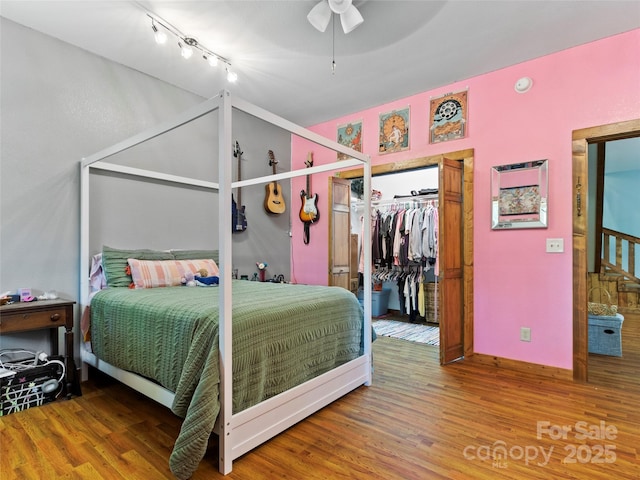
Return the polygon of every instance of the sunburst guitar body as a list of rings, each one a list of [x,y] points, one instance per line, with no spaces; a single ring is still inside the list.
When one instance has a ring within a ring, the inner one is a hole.
[[[271,214],[281,214],[285,212],[286,206],[281,187],[276,181],[270,182],[265,186],[265,192],[264,207],[265,211]],[[269,165],[272,166],[274,176],[276,173],[276,166],[278,162],[275,159],[274,152],[270,149],[268,153],[269,157]]]
[[[306,190],[302,190],[300,194],[302,203],[299,215],[300,220],[306,224],[316,223],[319,219],[319,211],[317,206],[318,200],[318,196],[311,193],[311,176],[307,174]],[[310,152],[305,163],[307,168],[313,167],[313,160],[312,153]]]

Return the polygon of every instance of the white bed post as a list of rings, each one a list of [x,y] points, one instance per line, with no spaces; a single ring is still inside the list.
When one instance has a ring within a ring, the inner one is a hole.
[[[364,248],[364,269],[363,273],[364,277],[364,353],[368,357],[369,365],[367,378],[365,385],[370,386],[372,381],[372,345],[371,316],[372,294],[371,290],[372,258],[372,248]],[[371,171],[370,158],[369,156],[363,166],[364,192],[364,202],[368,209],[364,217],[364,239],[371,239],[371,213],[370,209],[371,201]]]
[[[89,213],[90,209],[89,200],[90,166],[85,166],[83,160],[80,163],[80,257],[79,273],[80,279],[79,285],[80,289],[78,296],[80,305],[79,308],[81,317],[89,302],[89,273]],[[88,379],[88,367],[85,363],[81,362],[81,380],[84,381]],[[80,342],[85,341],[81,337]]]
[[[220,395],[221,407],[220,411],[219,452],[219,471],[225,475],[231,472],[233,460],[232,453],[233,441],[231,437],[233,430],[231,422],[233,417],[232,404],[233,383],[232,366],[232,234],[231,228],[232,224],[232,164],[233,150],[232,127],[232,105],[227,91],[221,91],[220,96],[220,107],[218,111],[219,165],[219,246],[220,273],[219,324],[220,386]]]

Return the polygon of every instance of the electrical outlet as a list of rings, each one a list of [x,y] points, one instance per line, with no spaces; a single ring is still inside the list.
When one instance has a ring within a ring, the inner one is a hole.
[[[563,238],[546,238],[546,253],[562,253],[564,250],[564,243]]]
[[[531,329],[528,327],[521,327],[520,335],[520,339],[521,341],[530,342],[531,340]]]

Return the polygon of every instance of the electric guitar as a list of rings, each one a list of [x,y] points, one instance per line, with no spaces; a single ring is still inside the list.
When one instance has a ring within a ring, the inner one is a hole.
[[[232,193],[232,233],[238,233],[246,230],[247,226],[247,222],[245,212],[245,207],[242,203],[241,196],[241,187],[238,187],[237,191],[238,197],[238,202],[236,203]],[[240,149],[238,141],[236,141],[233,155],[238,159],[238,181],[241,181],[241,164],[243,152]]]
[[[279,184],[275,181],[265,185],[266,193],[264,203],[265,210],[269,213],[276,214],[281,214],[285,212],[286,207],[281,188]],[[278,162],[275,159],[273,151],[269,149],[268,153],[269,157],[269,165],[272,166],[274,176],[276,173],[276,166]]]
[[[300,194],[302,202],[301,209],[299,215],[301,221],[305,223],[316,223],[319,219],[319,212],[317,207],[318,197],[317,195],[312,195],[311,190],[311,175],[307,175],[306,184],[306,191],[302,190]],[[313,153],[309,151],[305,164],[307,168],[313,167]]]
[[[307,175],[306,191],[302,190],[300,194],[302,202],[302,205],[299,214],[299,219],[304,223],[303,236],[304,244],[309,244],[310,240],[310,226],[318,221],[320,216],[317,206],[318,196],[311,193],[311,175]],[[310,151],[305,162],[307,168],[313,167],[313,155]]]

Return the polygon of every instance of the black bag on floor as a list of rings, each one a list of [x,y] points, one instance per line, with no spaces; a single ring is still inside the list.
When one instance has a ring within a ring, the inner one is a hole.
[[[62,392],[64,385],[64,364],[61,357],[49,357],[46,362],[30,367],[13,370],[10,365],[5,364],[0,374],[0,416],[7,415],[51,402]]]

